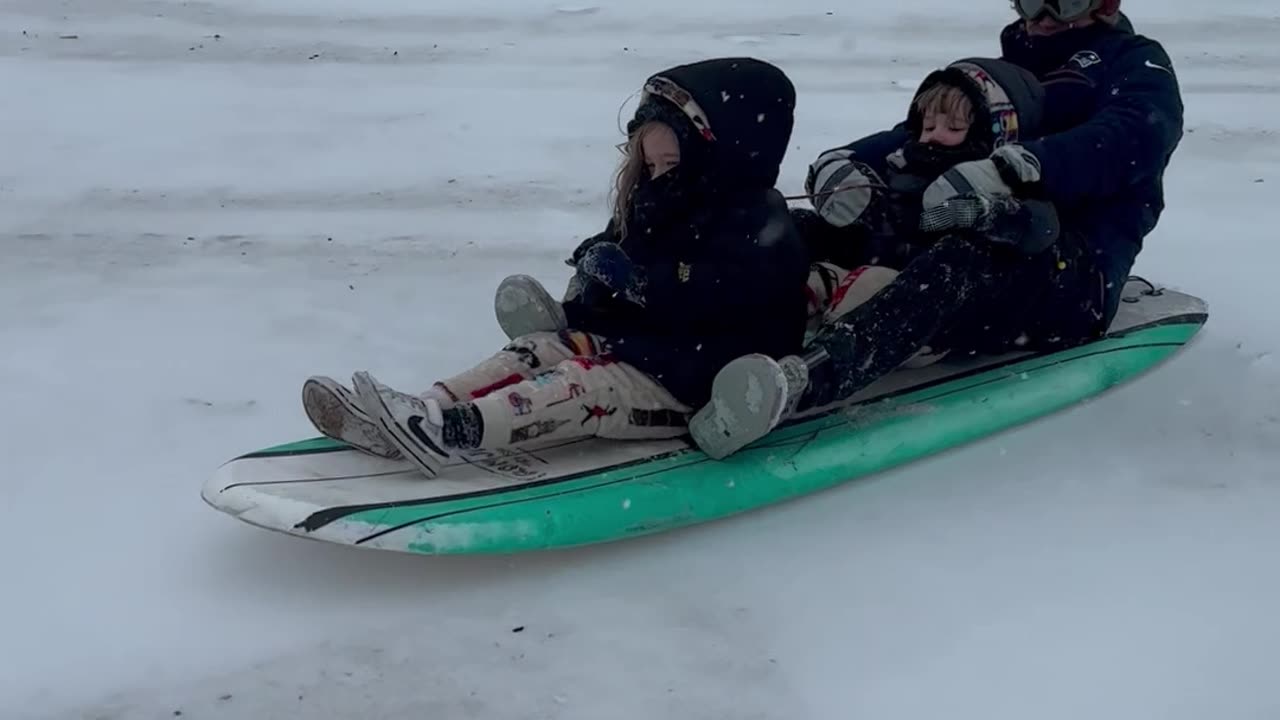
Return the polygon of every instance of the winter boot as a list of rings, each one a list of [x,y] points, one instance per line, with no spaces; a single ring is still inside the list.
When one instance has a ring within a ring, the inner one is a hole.
[[[713,383],[711,400],[693,416],[689,426],[690,433],[700,449],[712,458],[722,459],[768,434],[786,415],[793,413],[807,384],[807,367],[800,357],[788,356],[779,361],[762,354],[752,354],[733,360],[720,370]]]
[[[322,376],[313,376],[304,382],[302,397],[305,412],[316,429],[324,435],[368,454],[388,458],[399,458],[401,454],[397,448],[383,436],[368,414],[361,408],[358,399],[353,392],[333,379]]]
[[[562,305],[556,301],[539,281],[527,275],[513,275],[504,279],[499,285],[495,294],[495,315],[500,326],[509,339],[541,332],[557,332],[567,328],[568,323]]]
[[[360,404],[389,440],[429,478],[437,478],[450,457],[443,443],[443,413],[437,400],[399,392],[379,383],[365,371],[353,374],[353,385]]]

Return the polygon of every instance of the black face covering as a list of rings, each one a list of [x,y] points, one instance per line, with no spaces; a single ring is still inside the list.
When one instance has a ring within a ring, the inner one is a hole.
[[[985,158],[990,154],[983,144],[968,137],[963,144],[956,146],[945,146],[929,143],[923,143],[914,140],[907,143],[903,148],[904,158],[907,164],[906,171],[913,175],[935,178],[958,163]],[[974,129],[970,128],[970,135]]]
[[[650,178],[647,172],[643,175],[632,194],[626,246],[647,245],[652,247],[678,235],[668,232],[674,219],[689,217],[692,208],[706,200],[709,192],[708,177],[698,171],[696,164],[687,166],[683,158],[680,164],[656,178]]]
[[[634,224],[656,223],[664,216],[681,206],[689,194],[688,172],[682,163],[655,178],[650,178],[647,168],[642,175],[632,195],[632,216]]]
[[[626,130],[633,134],[644,122],[657,121],[666,124],[675,134],[680,150],[680,164],[656,178],[651,178],[646,167],[632,193],[628,222],[627,241],[623,244],[631,250],[642,252],[637,246],[661,241],[670,233],[664,232],[674,218],[686,216],[695,203],[705,200],[715,183],[709,174],[708,154],[711,149],[697,135],[691,122],[681,111],[665,101],[652,99],[641,106]]]

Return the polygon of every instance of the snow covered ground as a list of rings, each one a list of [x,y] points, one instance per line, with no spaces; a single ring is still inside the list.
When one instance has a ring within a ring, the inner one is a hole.
[[[1280,185],[1280,11],[1256,0],[1125,0],[1134,22],[1169,48],[1185,88],[1188,133],[1168,175],[1169,208],[1136,271],[1209,300],[1213,317],[1200,340],[1146,379],[1069,412],[929,461],[762,512],[650,539],[569,552],[491,559],[438,559],[383,555],[292,539],[252,528],[206,508],[198,488],[219,462],[244,451],[312,434],[297,402],[304,376],[366,368],[392,384],[422,384],[498,347],[491,292],[501,276],[523,270],[561,288],[564,252],[604,223],[604,195],[629,97],[651,70],[709,55],[752,54],[781,64],[799,85],[798,124],[781,187],[795,193],[816,152],[896,120],[926,70],[966,54],[993,54],[1008,3],[655,0],[571,5],[539,0],[6,0],[0,17],[0,394],[9,409],[0,420],[0,718],[921,718],[1276,718],[1280,713],[1277,553],[1280,549],[1280,336],[1274,196]]]

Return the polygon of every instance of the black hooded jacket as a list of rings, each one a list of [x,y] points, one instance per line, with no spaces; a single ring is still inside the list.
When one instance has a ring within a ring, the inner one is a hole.
[[[1033,72],[1042,82],[1045,93],[1044,125],[1036,135],[1026,134],[1020,142],[1041,161],[1043,194],[1057,209],[1064,233],[1078,235],[1094,256],[1100,277],[1104,320],[1108,324],[1117,312],[1121,290],[1146,236],[1154,229],[1164,208],[1163,174],[1183,132],[1183,107],[1179,85],[1168,55],[1158,42],[1137,34],[1123,15],[1117,25],[1099,23],[1047,37],[1028,37],[1020,20],[1005,27],[1001,34],[1002,58]],[[910,138],[904,122],[894,129],[869,136],[849,145],[858,159],[880,172],[886,169],[885,157]]]
[[[643,307],[591,282],[564,303],[570,327],[606,337],[608,352],[652,376],[680,401],[695,408],[707,402],[715,374],[732,359],[755,352],[777,357],[801,351],[806,324],[808,256],[782,196],[774,187],[792,132],[796,94],[791,81],[775,66],[748,58],[723,58],[679,66],[657,73],[680,98],[683,90],[693,100],[683,110],[661,96],[645,94],[628,131],[652,119],[672,125],[681,144],[680,166],[652,181],[645,179],[634,193],[634,212],[629,215],[624,239],[612,221],[603,233],[587,240],[574,252],[574,260],[596,242],[618,242],[646,278]]]

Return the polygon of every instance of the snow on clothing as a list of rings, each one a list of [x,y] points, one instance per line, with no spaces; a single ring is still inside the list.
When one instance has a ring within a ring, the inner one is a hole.
[[[1029,255],[956,233],[934,243],[904,268],[894,281],[848,313],[825,326],[807,349],[808,385],[796,408],[800,411],[839,402],[911,360],[919,353],[1001,352],[1018,347],[1065,345],[1072,338],[1087,337],[1097,328],[1090,313],[1074,313],[1063,315],[1077,321],[1076,326],[1038,314],[1022,298],[1048,294],[1085,298],[1097,289],[1095,275],[1060,270],[1064,267],[1089,266],[1088,249],[1073,241],[1075,235],[1062,239],[1043,254]]]
[[[834,322],[868,301],[875,295],[893,282],[901,274],[897,270],[881,265],[864,265],[851,269],[846,269],[830,263],[817,263],[811,269],[809,286],[811,315],[809,329],[815,335],[826,325]],[[901,364],[905,367],[922,367],[941,360],[949,351],[942,349],[936,352],[930,347],[925,346]]]
[[[742,354],[761,353],[776,357],[799,351],[805,338],[808,255],[782,196],[774,187],[792,133],[795,89],[780,69],[756,60],[730,57],[671,68],[657,75],[687,92],[688,108],[703,121],[700,128],[671,103],[657,97],[646,98],[628,127],[629,133],[648,120],[662,120],[675,128],[680,142],[681,164],[654,180],[645,180],[635,193],[635,210],[628,216],[625,239],[612,221],[602,234],[586,240],[574,253],[572,263],[579,263],[603,243],[617,243],[635,268],[625,288],[607,288],[590,277],[603,269],[580,267],[564,304],[569,327],[602,336],[606,353],[654,377],[681,402],[696,407],[708,399],[713,378],[723,365]],[[616,272],[618,258],[609,256],[607,272]],[[626,298],[640,292],[643,305]]]

